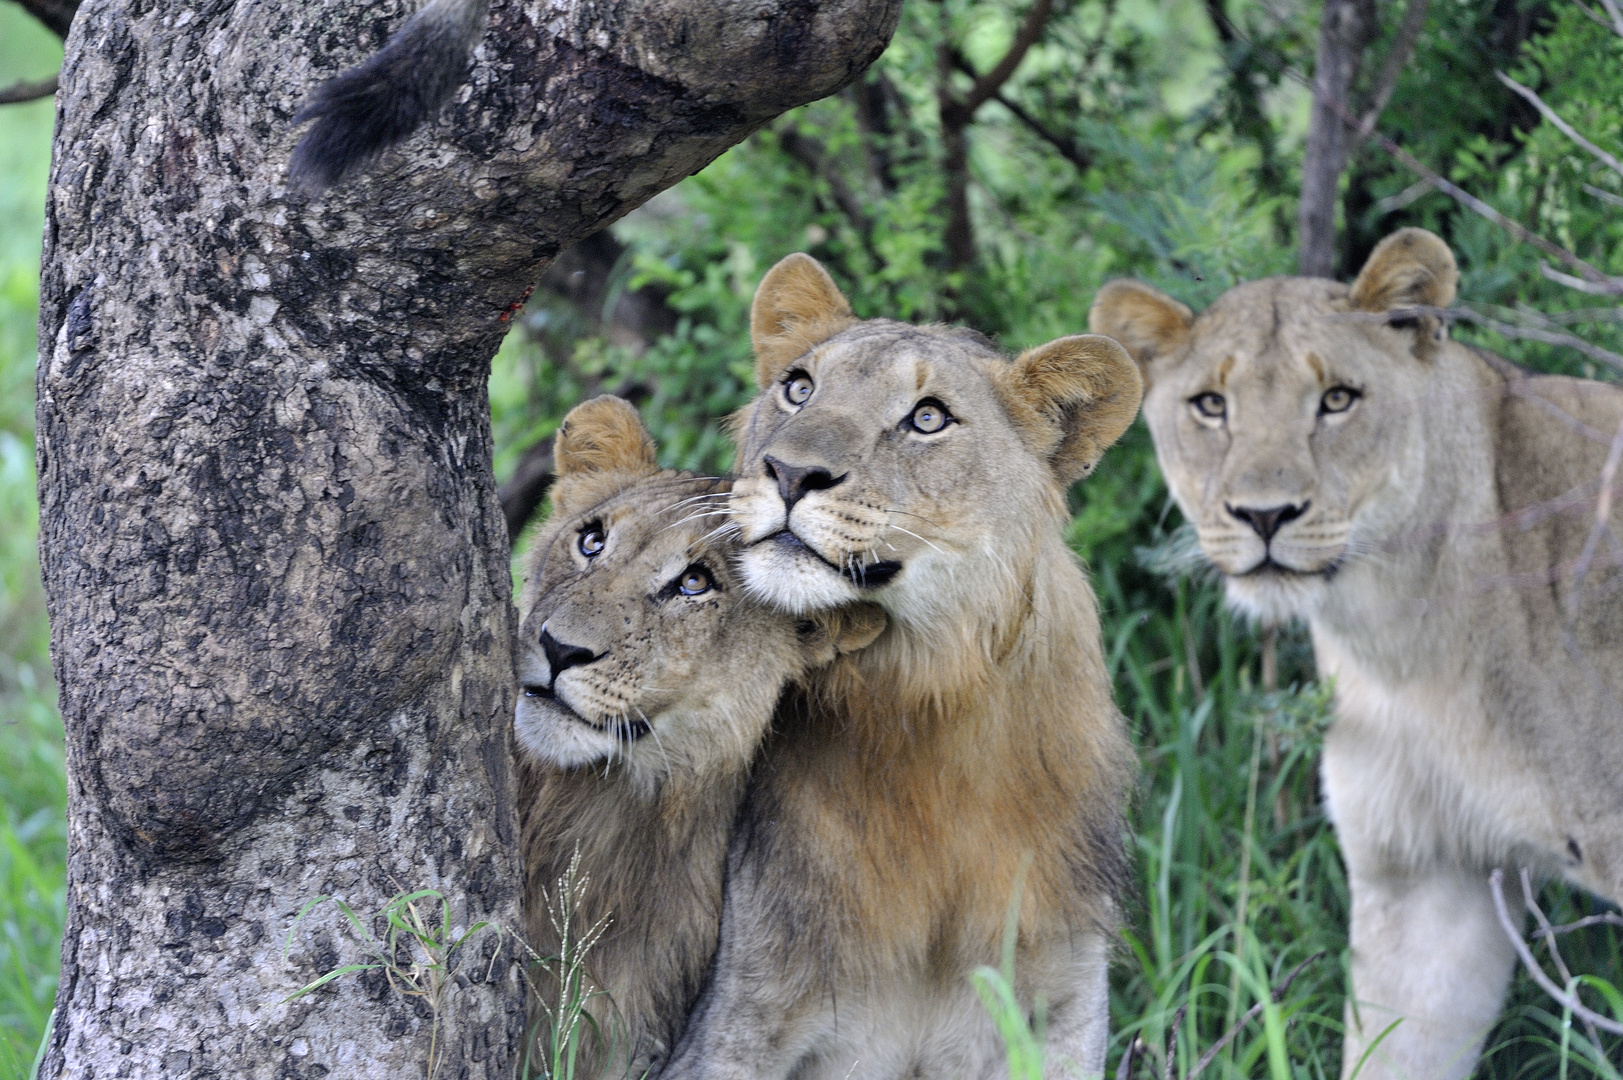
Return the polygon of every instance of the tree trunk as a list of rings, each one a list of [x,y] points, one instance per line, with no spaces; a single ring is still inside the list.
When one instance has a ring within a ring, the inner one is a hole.
[[[509,310],[557,252],[687,175],[784,109],[839,89],[880,53],[895,25],[899,0],[751,0],[497,1],[468,82],[446,114],[363,177],[313,202],[288,194],[289,121],[313,86],[374,50],[410,11],[400,2],[87,0],[73,24],[64,65],[42,275],[38,399],[41,553],[68,746],[69,814],[68,916],[55,1023],[41,1077],[425,1077],[433,1038],[441,1077],[511,1077],[524,1014],[514,943],[489,932],[472,941],[437,1015],[377,972],[340,978],[294,1003],[283,999],[321,973],[365,958],[335,909],[317,908],[281,950],[297,911],[319,895],[340,895],[364,920],[400,891],[434,887],[450,898],[452,924],[519,926],[520,881],[509,752],[513,678],[507,540],[492,474],[486,376]]]
[[[1375,0],[1324,0],[1315,70],[1315,92],[1306,144],[1298,215],[1299,271],[1304,276],[1332,277],[1336,266],[1335,215],[1338,202],[1339,181],[1353,135],[1344,119],[1352,115],[1351,93],[1364,53],[1376,32]]]

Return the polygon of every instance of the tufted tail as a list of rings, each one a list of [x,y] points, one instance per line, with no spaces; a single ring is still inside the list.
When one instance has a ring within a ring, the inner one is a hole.
[[[483,35],[490,0],[431,0],[393,35],[383,50],[318,87],[293,122],[316,121],[295,148],[289,166],[293,187],[317,194],[351,174],[434,117],[464,79],[473,49]]]

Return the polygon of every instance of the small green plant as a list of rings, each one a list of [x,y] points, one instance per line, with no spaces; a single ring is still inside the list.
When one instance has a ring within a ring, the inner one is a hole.
[[[367,959],[330,970],[283,999],[292,1002],[345,975],[382,970],[391,989],[404,997],[421,999],[430,1010],[431,1022],[427,1077],[433,1080],[438,1062],[437,1036],[442,1005],[452,981],[456,956],[473,937],[489,927],[500,934],[501,928],[484,920],[459,933],[452,927],[449,901],[435,889],[420,889],[396,894],[372,917],[364,920],[340,897],[321,895],[302,906],[287,934],[282,957],[286,961],[298,925],[321,905],[330,902],[337,907],[353,931]],[[381,941],[368,926],[381,919],[388,927]],[[492,954],[491,965],[500,951]]]
[[[579,871],[579,846],[553,891],[542,890],[543,904],[560,945],[556,955],[543,957],[530,953],[543,978],[531,981],[531,993],[542,1010],[527,1041],[521,1076],[528,1080],[573,1080],[585,1038],[590,1038],[611,1052],[613,1028],[607,1037],[586,1005],[600,997],[613,1013],[613,1004],[607,993],[593,984],[585,960],[610,923],[607,913],[578,934],[573,931],[590,883],[590,875]]]

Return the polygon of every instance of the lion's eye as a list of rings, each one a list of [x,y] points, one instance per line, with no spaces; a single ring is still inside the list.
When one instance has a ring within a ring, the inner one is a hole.
[[[939,431],[951,421],[952,417],[941,403],[933,399],[926,399],[917,404],[911,414],[908,422],[913,429],[922,433],[934,433]]]
[[[684,570],[678,580],[678,591],[685,596],[699,596],[713,589],[713,582],[709,572],[703,565],[693,565]]]
[[[1204,392],[1190,399],[1191,406],[1199,416],[1208,419],[1223,419],[1226,415],[1226,400],[1222,395],[1214,392]]]
[[[794,372],[785,385],[784,395],[788,403],[797,407],[804,404],[812,394],[814,387],[814,383],[810,376],[803,372]]]
[[[579,551],[588,558],[592,558],[599,554],[605,548],[606,538],[600,523],[594,522],[582,529],[578,537],[577,544]]]
[[[1335,386],[1326,391],[1321,399],[1320,414],[1330,414],[1346,412],[1356,401],[1361,396],[1361,392],[1346,386]]]

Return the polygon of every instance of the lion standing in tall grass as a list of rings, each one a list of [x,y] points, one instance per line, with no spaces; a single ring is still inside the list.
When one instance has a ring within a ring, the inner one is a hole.
[[[1453,302],[1458,272],[1448,246],[1427,231],[1406,228],[1381,242],[1351,287],[1326,280],[1278,277],[1233,288],[1201,315],[1138,282],[1112,282],[1097,297],[1090,326],[1123,342],[1141,363],[1149,387],[1144,405],[1162,469],[1208,560],[1223,573],[1231,605],[1266,620],[1307,619],[1322,676],[1334,680],[1337,716],[1324,741],[1323,778],[1352,889],[1352,981],[1343,1069],[1350,1076],[1381,1033],[1398,1020],[1358,1073],[1363,1080],[1457,1080],[1469,1075],[1501,1004],[1516,959],[1488,885],[1495,867],[1563,878],[1615,902],[1623,899],[1623,503],[1614,450],[1623,431],[1623,390],[1595,381],[1525,374],[1493,355],[1450,341],[1434,311]]]

